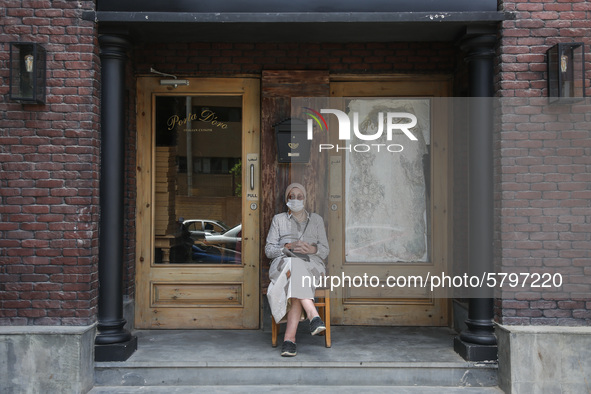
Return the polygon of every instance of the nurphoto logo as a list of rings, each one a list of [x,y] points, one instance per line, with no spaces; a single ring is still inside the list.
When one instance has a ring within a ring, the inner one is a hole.
[[[385,129],[387,141],[391,142],[394,134],[401,132],[411,141],[417,141],[417,137],[409,130],[417,125],[417,119],[415,115],[407,112],[379,112],[377,115],[377,130],[370,134],[363,133],[360,129],[359,112],[352,112],[353,121],[351,122],[351,115],[336,109],[322,109],[318,112],[308,107],[303,107],[307,112],[304,113],[312,118],[307,119],[307,140],[313,140],[313,134],[314,122],[318,125],[321,131],[328,130],[328,123],[322,114],[331,114],[335,115],[338,123],[338,137],[340,141],[351,141],[352,137],[351,132],[352,129],[355,138],[362,141],[376,141],[382,137]],[[404,148],[402,144],[368,143],[362,143],[360,144],[348,144],[343,146],[331,144],[319,144],[319,152],[334,150],[337,152],[343,150],[350,152],[368,152],[374,150],[378,152],[382,150],[394,153],[402,152]]]

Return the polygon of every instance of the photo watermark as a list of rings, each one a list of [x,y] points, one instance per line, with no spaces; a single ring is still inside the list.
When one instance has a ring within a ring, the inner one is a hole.
[[[294,138],[305,139],[310,145],[293,144],[286,149],[310,149],[308,168],[316,168],[311,172],[317,191],[315,209],[325,220],[331,241],[329,258],[330,274],[324,277],[304,278],[306,285],[330,288],[336,296],[379,299],[448,297],[453,298],[485,297],[591,299],[590,245],[591,215],[587,156],[591,155],[591,99],[548,103],[548,98],[444,98],[422,97],[303,97],[292,99],[291,119],[300,119],[305,128],[293,131]],[[470,222],[471,192],[469,175],[474,158],[495,169],[483,180],[495,186],[488,198],[495,202],[486,206],[494,220],[484,223]],[[485,156],[473,150],[471,142],[486,123],[491,150]],[[480,231],[479,226],[486,226],[491,238],[484,251],[471,249],[470,238]],[[325,166],[329,171],[316,171]]]

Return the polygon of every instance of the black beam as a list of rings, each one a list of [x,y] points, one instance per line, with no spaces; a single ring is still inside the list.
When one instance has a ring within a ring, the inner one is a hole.
[[[138,12],[145,11],[168,12],[200,12],[223,13],[231,12],[240,13],[279,13],[286,12],[290,13],[299,12],[315,13],[322,12],[419,12],[496,11],[498,6],[496,0],[415,0],[411,1],[405,0],[341,0],[337,1],[331,0],[253,0],[249,1],[239,0],[202,0],[198,1],[192,0],[170,0],[166,1],[158,0],[99,0],[96,8],[101,11],[129,11]]]
[[[469,252],[470,274],[482,277],[483,273],[494,273],[493,256],[493,216],[494,200],[493,165],[493,105],[492,101],[493,91],[493,71],[494,47],[496,43],[496,35],[488,34],[465,38],[460,46],[467,52],[466,60],[468,64],[470,90],[469,113]],[[467,327],[455,340],[454,349],[467,360],[474,361],[497,360],[496,338],[494,334],[493,315],[493,289],[485,287],[472,294],[469,300]]]
[[[86,14],[85,19],[97,22],[101,28],[109,28],[123,27],[129,31],[130,37],[136,43],[173,42],[356,42],[445,41],[455,41],[468,26],[485,25],[494,28],[499,22],[514,17],[512,13],[498,12],[394,12],[329,13],[216,13],[134,12],[120,12],[100,11]]]
[[[84,19],[100,23],[119,22],[129,22],[146,24],[165,23],[187,23],[236,24],[255,24],[263,26],[273,24],[295,23],[293,24],[312,23],[417,23],[442,24],[458,22],[465,23],[475,23],[498,22],[515,17],[512,13],[499,11],[473,12],[340,12],[322,12],[312,13],[304,12],[282,13],[259,13],[251,12],[239,13],[227,12],[223,13],[173,12],[151,12],[143,10],[134,12],[124,11],[104,11],[88,12],[83,15]]]
[[[124,142],[125,128],[125,103],[124,97],[126,52],[129,46],[128,41],[122,37],[111,35],[100,35],[99,39],[101,64],[101,163],[100,188],[99,259],[98,333],[95,342],[95,361],[121,361],[127,359],[137,347],[137,339],[123,328],[126,322],[123,316],[123,245],[124,233],[123,229],[124,207],[124,168],[125,146]]]

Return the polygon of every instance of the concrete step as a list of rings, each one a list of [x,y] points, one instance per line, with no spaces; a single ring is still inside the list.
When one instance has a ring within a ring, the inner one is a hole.
[[[178,362],[169,362],[164,364],[155,361],[135,363],[99,363],[95,368],[95,383],[100,386],[118,385],[132,386],[217,385],[256,385],[261,383],[273,385],[288,384],[292,385],[355,386],[425,386],[466,387],[481,386],[488,387],[497,385],[496,375],[497,371],[496,365],[482,364],[424,362],[339,362],[253,362],[249,363],[213,362],[196,363]]]
[[[400,386],[395,387],[383,386],[367,386],[363,387],[343,386],[310,386],[278,385],[236,386],[224,386],[154,386],[150,387],[144,386],[127,387],[123,386],[115,386],[95,387],[88,394],[133,394],[137,393],[156,394],[166,393],[167,394],[185,394],[218,393],[226,393],[230,394],[239,393],[275,394],[279,392],[284,393],[324,393],[357,394],[361,392],[365,394],[397,393],[398,394],[439,394],[443,393],[450,394],[501,394],[504,392],[496,387],[448,387]]]
[[[401,328],[333,327],[333,348],[324,348],[324,338],[298,334],[298,356],[291,358],[279,357],[280,349],[270,347],[270,334],[262,331],[138,331],[138,350],[127,362],[100,362],[95,364],[95,383],[97,390],[104,386],[147,387],[190,386],[238,386],[279,385],[330,388],[344,386],[367,387],[395,386],[400,387],[438,387],[461,388],[497,386],[497,364],[493,362],[474,363],[465,361],[452,350],[453,334],[442,328]]]

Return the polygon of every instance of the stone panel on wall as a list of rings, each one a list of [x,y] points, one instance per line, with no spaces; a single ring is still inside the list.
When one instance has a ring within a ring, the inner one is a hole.
[[[94,383],[94,340],[96,331],[94,326],[68,327],[0,327],[0,361],[0,373],[1,391],[8,393],[87,393],[92,387]]]
[[[591,371],[591,327],[516,327],[499,325],[495,331],[499,342],[499,387],[508,393],[584,393],[589,391],[589,371]]]

